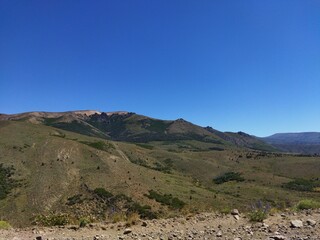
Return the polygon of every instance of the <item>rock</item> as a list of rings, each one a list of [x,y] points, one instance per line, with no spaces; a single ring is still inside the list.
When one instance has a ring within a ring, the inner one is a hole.
[[[237,238],[234,238],[234,240],[243,240],[239,237],[235,237]]]
[[[240,219],[239,215],[234,215],[233,217],[237,220],[239,220]]]
[[[222,231],[219,230],[216,235],[218,237],[222,237]]]
[[[239,215],[239,213],[238,209],[233,209],[231,212],[232,215]]]
[[[78,227],[76,226],[72,226],[68,227],[68,229],[76,231],[77,229],[78,231]]]
[[[275,240],[284,240],[287,238],[285,236],[281,235],[277,235],[270,237]]]
[[[123,234],[130,234],[132,231],[132,229],[128,228],[125,229]]]
[[[42,237],[40,236],[38,236],[34,239],[38,240],[42,240]]]
[[[142,222],[141,226],[146,227],[147,226],[147,222],[143,221],[145,222]]]
[[[292,220],[290,223],[292,228],[299,228],[303,227],[303,222],[300,220]]]
[[[311,219],[307,219],[307,221],[306,221],[309,226],[315,226],[316,225],[316,221],[315,221]]]

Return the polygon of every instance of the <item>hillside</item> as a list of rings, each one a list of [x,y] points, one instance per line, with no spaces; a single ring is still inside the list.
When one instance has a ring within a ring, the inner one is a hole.
[[[144,219],[173,216],[185,213],[216,210],[223,211],[236,207],[243,211],[248,211],[249,206],[260,199],[280,209],[292,206],[303,198],[320,199],[317,189],[319,183],[316,179],[320,174],[319,157],[299,156],[255,150],[235,144],[218,132],[212,133],[208,130],[192,124],[183,120],[169,121],[154,120],[140,115],[125,112],[109,114],[97,113],[69,113],[50,115],[44,113],[9,116],[2,114],[0,124],[0,174],[1,180],[0,193],[0,216],[15,226],[24,226],[32,224],[51,224],[58,219],[77,224],[83,218],[87,218],[91,221],[100,221],[116,219],[128,219],[133,214],[137,214]],[[89,124],[88,131],[81,135],[78,128],[65,130],[60,126],[52,127],[62,119],[65,124],[75,121],[81,125]],[[103,123],[99,127],[97,122],[104,123],[108,120],[115,127],[119,118],[119,130],[111,129],[102,131]],[[227,135],[247,142],[252,137],[241,133]],[[302,188],[294,188],[291,182],[299,178],[306,179]],[[94,136],[93,122],[101,135]],[[159,140],[160,133],[164,133],[165,140]],[[121,137],[115,137],[116,130]],[[128,141],[119,141],[125,137]],[[148,131],[151,136],[147,141]]]
[[[320,133],[316,132],[303,132],[299,133],[278,133],[261,139],[266,142],[283,151],[288,152],[306,154],[320,154]]]
[[[204,128],[193,124],[182,119],[172,120],[164,120],[156,119],[133,113],[123,111],[119,112],[100,112],[92,110],[86,110],[82,111],[73,111],[56,113],[48,112],[33,112],[10,115],[0,115],[0,120],[7,120],[22,121],[54,127],[82,134],[116,141],[135,142],[164,141],[195,140],[223,145],[234,145],[247,148],[266,151],[277,151],[277,149],[255,137],[241,132],[237,133],[224,133],[209,127]]]

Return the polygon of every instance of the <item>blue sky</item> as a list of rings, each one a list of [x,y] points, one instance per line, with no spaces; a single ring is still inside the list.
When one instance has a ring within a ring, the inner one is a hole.
[[[265,136],[277,132],[320,131],[320,0],[270,0],[266,1],[212,0],[144,0],[98,1],[68,0],[0,0],[0,113],[13,113],[31,111],[62,111],[82,109],[94,109],[102,111],[126,110],[162,119],[173,119],[182,118],[202,126],[210,126],[223,131],[243,131],[259,136]]]

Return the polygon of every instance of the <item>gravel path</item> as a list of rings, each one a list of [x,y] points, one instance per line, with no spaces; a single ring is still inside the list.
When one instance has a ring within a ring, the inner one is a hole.
[[[83,229],[76,226],[68,226],[60,228],[41,228],[13,229],[0,231],[0,240],[11,240],[9,239],[20,240],[34,239],[41,240],[45,239],[52,240],[94,240],[117,239],[137,239],[145,240],[158,239],[162,240],[177,239],[186,239],[190,240],[194,239],[243,240],[249,239],[278,240],[287,239],[285,240],[320,239],[320,209],[316,211],[308,211],[297,213],[289,213],[277,214],[270,216],[262,223],[251,223],[243,214],[226,215],[211,213],[203,213],[189,217],[144,221],[140,221],[135,225],[128,228],[122,223],[111,224],[103,223],[91,224]]]

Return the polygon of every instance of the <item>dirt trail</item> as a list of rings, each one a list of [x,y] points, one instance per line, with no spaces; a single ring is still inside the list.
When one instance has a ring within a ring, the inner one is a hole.
[[[173,239],[193,239],[244,240],[248,239],[279,240],[285,239],[298,240],[320,240],[320,208],[319,210],[310,212],[292,213],[276,214],[271,216],[262,223],[251,223],[243,214],[235,215],[224,215],[213,213],[203,213],[190,217],[186,217],[144,221],[139,221],[134,225],[129,228],[123,223],[99,223],[91,224],[83,229],[76,226],[68,226],[60,228],[38,228],[2,230],[0,233],[0,240],[8,240],[12,239],[17,240],[37,239],[60,240],[95,240],[118,239],[139,239],[143,240],[156,239],[166,240]]]

